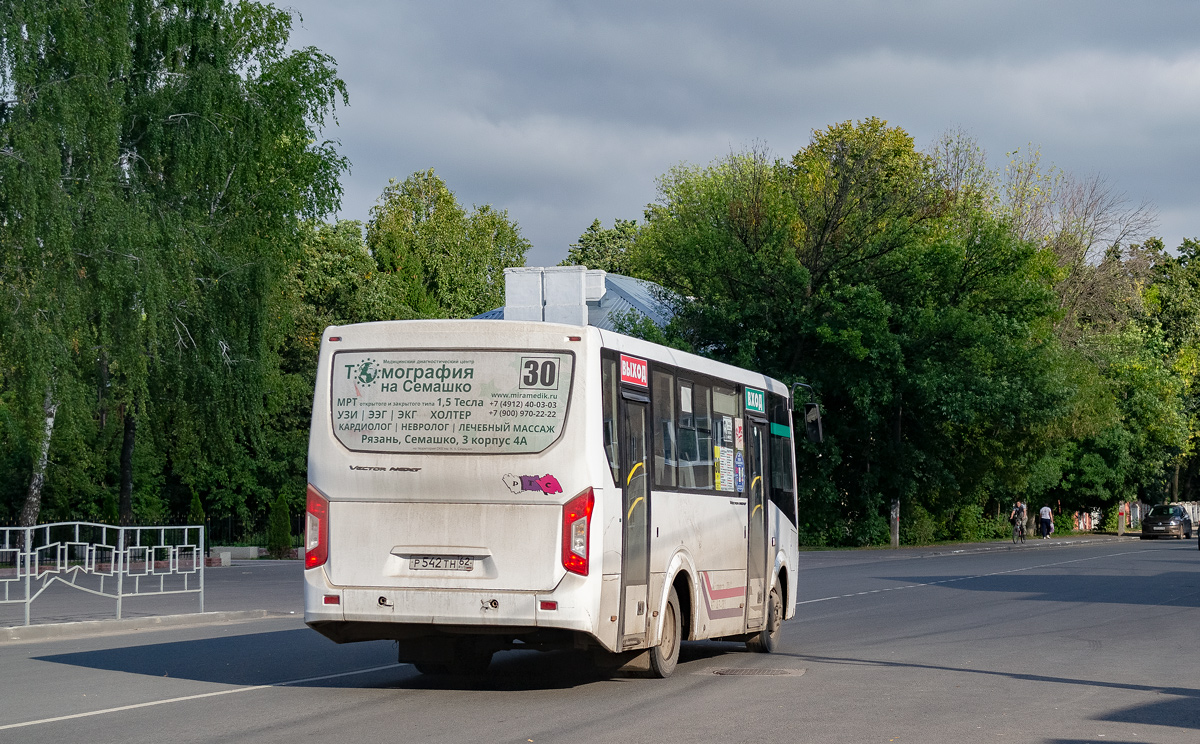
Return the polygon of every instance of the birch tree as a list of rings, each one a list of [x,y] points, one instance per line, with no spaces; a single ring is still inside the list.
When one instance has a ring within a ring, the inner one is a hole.
[[[0,350],[10,374],[0,384],[22,389],[29,451],[37,453],[26,516],[39,512],[33,496],[42,443],[54,441],[51,411],[60,390],[91,386],[95,410],[74,414],[93,418],[100,428],[119,426],[120,451],[106,453],[119,471],[119,518],[125,523],[134,518],[134,459],[141,425],[150,421],[154,443],[185,481],[198,485],[236,451],[252,447],[262,414],[264,382],[273,363],[265,339],[273,292],[298,250],[300,220],[319,217],[336,206],[344,161],[318,133],[345,91],[330,57],[313,48],[287,49],[291,16],[266,4],[200,0],[13,0],[0,13],[0,302],[8,320]]]

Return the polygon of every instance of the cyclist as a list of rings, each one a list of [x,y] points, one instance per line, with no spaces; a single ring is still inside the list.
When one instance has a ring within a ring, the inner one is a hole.
[[[1014,542],[1019,537],[1024,538],[1025,527],[1027,516],[1027,506],[1018,498],[1010,514],[1010,522],[1013,526],[1013,530]]]

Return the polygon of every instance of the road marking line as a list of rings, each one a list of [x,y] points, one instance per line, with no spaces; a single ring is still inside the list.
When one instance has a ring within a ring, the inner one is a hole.
[[[1051,567],[1106,558],[1149,552],[1151,552],[1147,549],[1105,555],[1037,565],[971,576],[961,577],[910,585],[896,586],[851,594],[840,595],[808,600],[798,601],[794,604],[799,605],[827,601],[842,598],[849,598],[888,591],[912,588],[917,588],[974,579],[1027,571],[1035,569]]]
[[[305,683],[332,679],[379,671],[402,666],[400,663],[381,666],[353,671],[286,681],[262,685],[235,688],[128,705],[74,714],[0,726],[0,731],[49,723],[82,718],[166,704],[260,690],[275,687],[292,686]]]

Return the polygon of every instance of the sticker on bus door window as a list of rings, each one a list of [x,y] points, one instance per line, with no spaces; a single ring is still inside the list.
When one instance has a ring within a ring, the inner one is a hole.
[[[716,470],[716,490],[732,492],[736,490],[734,473],[735,451],[733,447],[727,446],[715,446],[714,451],[714,460],[720,465]]]

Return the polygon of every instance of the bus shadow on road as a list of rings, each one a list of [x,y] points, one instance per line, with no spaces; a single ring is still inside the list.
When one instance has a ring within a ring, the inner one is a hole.
[[[34,657],[39,661],[93,669],[233,685],[270,685],[286,680],[319,676],[350,669],[376,667],[396,659],[392,643],[383,641],[337,646],[307,628],[302,628],[160,643],[132,642],[137,645]]]
[[[919,663],[839,657],[827,657],[783,652],[779,654],[817,664],[868,666],[884,668],[916,670],[997,677],[1021,681],[1104,688],[1113,690],[1171,696],[1168,700],[1126,707],[1094,718],[1099,721],[1192,729],[1200,729],[1200,710],[1195,706],[1200,699],[1200,689],[1183,687],[1147,685],[1106,680],[1084,679],[1023,672],[1015,672]],[[1051,744],[1071,744],[1078,740],[1046,740]],[[1120,744],[1113,740],[1107,744]]]
[[[98,670],[220,684],[252,686],[285,684],[300,687],[451,689],[499,690],[508,691],[570,688],[604,681],[618,681],[630,675],[598,670],[587,653],[576,651],[507,651],[496,654],[486,675],[474,678],[422,675],[409,665],[386,666],[395,660],[395,646],[387,641],[337,645],[305,628],[262,632],[165,643],[151,643],[34,657],[38,661]],[[712,642],[682,643],[677,674],[687,674],[687,667],[727,654],[745,652],[741,644]],[[357,669],[365,670],[361,676],[353,673]]]
[[[956,589],[963,591],[1007,593],[1021,595],[1020,600],[1066,602],[1103,603],[1156,606],[1167,605],[1174,607],[1200,607],[1200,592],[1179,593],[1177,587],[1189,587],[1197,579],[1197,571],[1166,571],[1149,576],[1112,574],[1106,575],[1051,575],[1029,572],[993,575],[891,576],[872,577],[882,581],[897,582],[900,586]]]
[[[1200,730],[1200,711],[1196,707],[1196,696],[1190,698],[1177,698],[1132,706],[1101,716],[1096,720],[1140,725],[1163,726]]]
[[[430,689],[490,691],[526,691],[570,688],[601,683],[634,681],[648,677],[645,673],[631,672],[597,668],[590,653],[581,651],[507,651],[496,654],[486,674],[475,678],[416,674],[381,686],[398,689]],[[712,658],[746,652],[743,644],[704,641],[681,643],[679,665],[674,674],[678,676],[686,675]]]

